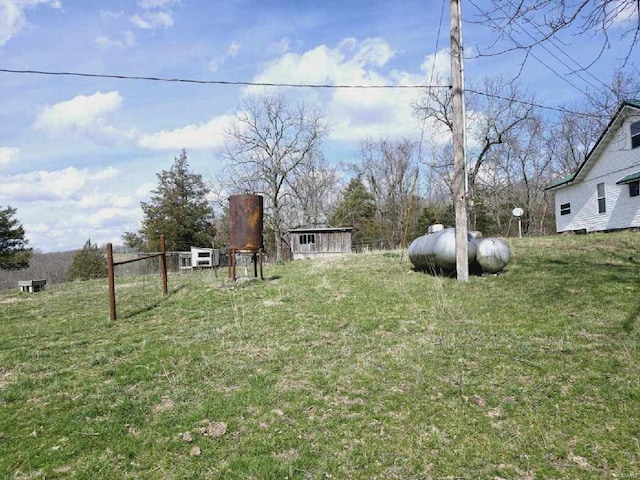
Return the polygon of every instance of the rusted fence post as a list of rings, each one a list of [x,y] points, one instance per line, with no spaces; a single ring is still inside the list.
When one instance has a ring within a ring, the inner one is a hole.
[[[166,261],[166,255],[165,236],[163,233],[160,238],[161,248],[161,253],[152,254],[139,258],[117,262],[113,261],[112,243],[107,243],[107,267],[109,291],[110,320],[116,320],[116,315],[115,278],[114,269],[115,266],[136,262],[157,257],[161,257],[161,272],[163,291],[163,295],[168,295],[168,279]]]
[[[166,254],[165,235],[161,234],[160,238],[161,254],[161,268],[163,287],[163,295],[168,295],[167,267],[166,262]]]
[[[107,271],[108,275],[109,295],[110,321],[116,320],[116,308],[115,291],[114,268],[112,245],[111,243],[107,243]]]

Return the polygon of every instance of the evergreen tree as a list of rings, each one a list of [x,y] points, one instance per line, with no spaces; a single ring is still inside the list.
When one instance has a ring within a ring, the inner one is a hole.
[[[452,205],[443,203],[427,202],[421,206],[421,210],[419,215],[413,224],[409,234],[408,242],[410,242],[414,239],[427,233],[428,227],[435,224],[443,224],[447,226],[455,224],[455,214],[452,210]]]
[[[9,206],[5,208],[0,208],[0,269],[9,270],[17,270],[27,268],[32,254],[32,249],[26,247],[28,242],[25,238],[25,233],[24,229],[17,219],[13,218],[17,210]]]
[[[140,202],[144,216],[139,233],[126,232],[122,237],[126,246],[147,251],[158,251],[160,247],[160,235],[165,234],[166,249],[170,251],[182,251],[189,250],[191,246],[210,246],[215,235],[214,216],[213,209],[206,197],[209,191],[200,175],[190,172],[186,151],[182,150],[180,156],[176,158],[170,170],[156,174],[159,181],[157,188],[153,191],[150,202]]]
[[[343,194],[342,198],[329,222],[331,226],[339,227],[342,226],[348,226],[353,227],[352,236],[352,242],[356,249],[364,245],[369,244],[375,247],[381,234],[381,225],[375,220],[376,208],[374,198],[368,191],[361,180],[358,178],[350,181]]]
[[[92,244],[89,238],[83,248],[75,253],[73,259],[72,264],[67,273],[67,281],[82,280],[86,280],[106,277],[107,273],[107,263],[104,255],[97,246],[97,244]]]

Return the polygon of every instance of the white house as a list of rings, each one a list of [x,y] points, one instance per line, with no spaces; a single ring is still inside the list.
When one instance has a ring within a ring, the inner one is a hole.
[[[640,227],[640,100],[631,100],[623,102],[605,130],[576,172],[554,182],[545,189],[555,192],[556,231],[561,232],[579,231],[583,232],[604,231]]]

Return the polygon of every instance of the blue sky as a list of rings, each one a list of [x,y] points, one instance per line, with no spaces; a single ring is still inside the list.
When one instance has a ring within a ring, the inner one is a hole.
[[[446,1],[441,34],[437,39],[442,2],[370,0],[316,1],[104,0],[96,3],[80,0],[0,0],[0,69],[58,71],[213,80],[263,82],[400,85],[429,83],[434,65],[436,74],[448,76],[449,8]],[[32,247],[46,252],[81,248],[88,237],[94,242],[120,244],[123,232],[137,230],[141,216],[140,203],[156,185],[156,173],[169,167],[182,148],[186,148],[192,169],[213,180],[223,167],[219,153],[226,128],[246,95],[274,93],[264,88],[0,73],[0,205],[16,206]],[[412,116],[410,104],[421,93],[417,90],[283,90],[278,92],[321,109],[330,127],[324,151],[332,162],[356,160],[360,141],[368,136],[407,136],[419,139],[420,122]],[[568,105],[580,101],[586,83],[560,61],[540,48],[535,54],[576,86],[572,86],[531,58],[525,65],[519,80],[543,105]],[[520,69],[522,51],[503,55],[467,59],[465,66],[468,81],[496,74],[515,76]],[[472,22],[486,1],[463,2],[464,40],[467,57],[491,46],[496,37],[490,29]],[[600,47],[600,37],[566,35],[562,47],[575,60],[587,65]],[[611,46],[589,72],[607,81],[625,53],[614,27]],[[630,68],[639,68],[640,59],[631,57]]]

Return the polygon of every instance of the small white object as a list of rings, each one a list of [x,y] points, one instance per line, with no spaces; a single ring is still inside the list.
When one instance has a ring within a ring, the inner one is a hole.
[[[524,211],[522,208],[518,207],[517,207],[512,210],[512,214],[516,217],[519,217],[523,215]]]

